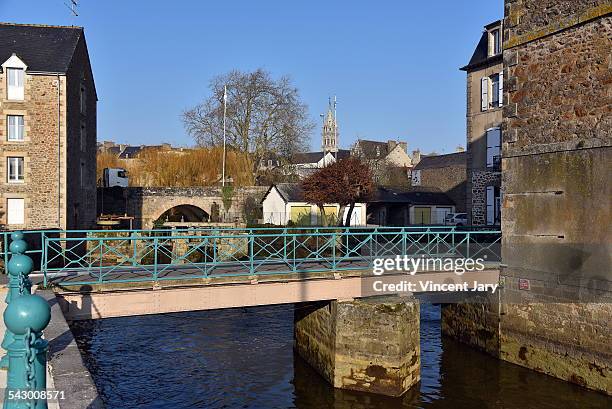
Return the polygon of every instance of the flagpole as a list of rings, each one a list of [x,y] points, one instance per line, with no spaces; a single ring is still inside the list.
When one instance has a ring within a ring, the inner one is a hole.
[[[226,114],[227,92],[227,88],[224,84],[223,105],[223,147],[222,170],[222,186],[225,187],[225,179],[226,157]]]

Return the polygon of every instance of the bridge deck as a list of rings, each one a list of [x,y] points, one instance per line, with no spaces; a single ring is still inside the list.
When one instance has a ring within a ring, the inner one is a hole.
[[[376,276],[362,270],[336,272],[330,271],[314,273],[281,273],[255,277],[251,276],[217,275],[203,279],[198,277],[187,279],[184,275],[177,279],[157,282],[146,281],[119,283],[104,283],[97,285],[68,285],[64,282],[62,287],[57,289],[58,298],[67,319],[74,320],[203,310],[343,299],[348,299],[401,293],[405,291],[375,292],[373,285],[375,281],[388,284],[412,283],[415,292],[422,292],[421,283],[431,282],[437,284],[447,283],[463,284],[467,290],[475,290],[474,283],[494,285],[499,283],[499,268],[489,264],[484,271],[467,272],[461,276],[451,272],[419,272],[413,276],[403,273],[389,273],[382,276]]]

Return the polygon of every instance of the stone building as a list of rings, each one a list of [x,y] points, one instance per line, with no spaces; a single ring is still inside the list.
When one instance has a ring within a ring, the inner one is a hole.
[[[612,240],[610,199],[612,195],[611,181],[612,145],[611,85],[612,81],[612,0],[506,0],[504,29],[506,86],[503,128],[503,176],[504,202],[502,218],[503,243],[502,249],[507,300],[512,300],[501,319],[501,357],[507,360],[612,395],[612,299],[610,295]]]
[[[504,83],[502,53],[502,33],[503,25],[500,20],[486,26],[478,44],[468,64],[460,69],[467,73],[467,202],[468,223],[472,225],[500,225],[501,215],[501,131]]]
[[[455,206],[454,212],[466,212],[466,152],[456,152],[456,153],[440,155],[420,155],[418,163],[412,168],[411,175],[411,185],[413,189],[437,189],[451,198]]]
[[[501,249],[503,266],[500,274],[501,292],[488,298],[489,302],[451,305],[442,310],[442,331],[505,360],[612,396],[612,297],[610,293],[612,241],[610,225],[612,118],[610,114],[610,85],[612,81],[610,44],[612,37],[612,1],[595,0],[505,0],[504,41],[503,62],[505,79],[502,136],[503,200]]]
[[[412,159],[407,152],[407,143],[402,141],[390,140],[386,142],[358,139],[351,149],[351,154],[360,158],[368,164],[372,172],[375,183],[382,185],[392,185],[406,187],[408,186],[408,172],[412,165]]]
[[[84,28],[0,23],[0,179],[0,223],[9,229],[26,229],[57,228],[66,229],[89,228],[95,225],[96,193],[96,118],[97,96],[84,35]]]

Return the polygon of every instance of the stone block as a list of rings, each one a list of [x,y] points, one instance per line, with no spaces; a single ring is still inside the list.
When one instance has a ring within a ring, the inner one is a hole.
[[[295,320],[295,349],[311,366],[336,388],[348,389],[391,396],[400,396],[420,381],[420,365],[419,302],[412,297],[372,297],[363,299],[342,302],[334,301],[327,303],[313,303],[296,307]]]

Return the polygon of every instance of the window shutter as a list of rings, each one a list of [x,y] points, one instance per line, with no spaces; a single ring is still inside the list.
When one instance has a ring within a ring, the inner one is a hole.
[[[504,96],[503,95],[503,78],[504,76],[503,71],[499,73],[499,107],[502,107],[503,105]]]
[[[18,198],[8,198],[7,201],[7,224],[11,225],[14,224],[25,224],[24,206],[25,208],[24,199]]]
[[[489,91],[489,81],[488,77],[483,77],[481,80],[481,107],[482,111],[486,111],[488,109]]]
[[[486,156],[486,166],[491,168],[494,164],[494,156],[499,156],[501,152],[501,133],[500,128],[495,128],[487,130],[486,137],[487,147]]]
[[[494,190],[494,186],[486,186],[486,221],[487,225],[493,225],[495,221],[495,205]]]

